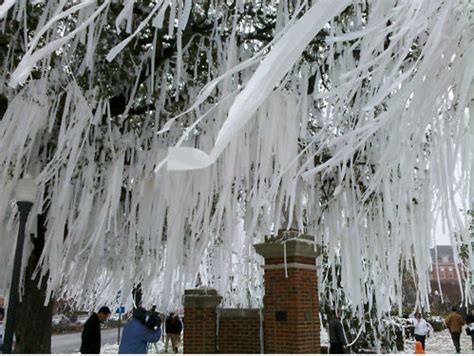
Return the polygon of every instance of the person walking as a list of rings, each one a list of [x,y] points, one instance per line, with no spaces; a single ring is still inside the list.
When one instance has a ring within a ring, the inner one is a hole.
[[[426,337],[429,333],[430,329],[430,326],[422,316],[421,313],[417,312],[414,318],[412,318],[412,322],[414,327],[414,336],[415,340],[420,342],[422,346],[422,349],[425,350],[425,343]]]
[[[161,322],[160,316],[156,313],[150,313],[140,307],[135,310],[133,317],[124,327],[118,354],[147,354],[148,344],[158,342],[161,336],[161,330],[160,326]]]
[[[110,309],[106,306],[102,306],[97,313],[93,313],[88,319],[84,325],[81,337],[82,340],[80,350],[81,354],[99,354],[101,347],[101,323],[105,322],[111,313]]]
[[[469,330],[469,334],[471,338],[472,350],[474,350],[474,309],[472,309],[470,314],[468,314],[466,320]]]
[[[453,307],[451,313],[445,318],[445,323],[449,330],[450,331],[452,340],[457,353],[461,353],[460,346],[460,337],[462,330],[462,326],[466,323],[455,307]]]
[[[333,316],[329,323],[329,331],[330,345],[329,354],[344,354],[344,348],[347,343],[344,332],[343,327],[339,315],[337,311],[335,311]]]
[[[180,336],[182,329],[182,324],[180,320],[179,315],[171,313],[166,320],[165,326],[166,328],[165,351],[168,352],[168,344],[171,339],[172,348],[175,353],[178,353],[178,348],[180,340]]]

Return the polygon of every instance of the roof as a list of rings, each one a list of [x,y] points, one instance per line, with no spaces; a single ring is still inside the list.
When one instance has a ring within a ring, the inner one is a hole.
[[[433,248],[430,249],[431,256],[434,261],[435,259],[435,247],[437,251],[437,256],[452,256],[453,258],[453,249],[451,245],[438,245]]]

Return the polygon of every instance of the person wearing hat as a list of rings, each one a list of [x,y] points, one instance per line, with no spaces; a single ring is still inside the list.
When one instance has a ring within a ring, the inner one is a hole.
[[[123,330],[122,337],[118,353],[121,354],[147,354],[149,344],[158,342],[161,336],[161,330],[160,325],[162,320],[159,314],[154,312],[148,312],[143,308],[140,307],[134,310],[132,319],[128,321]]]

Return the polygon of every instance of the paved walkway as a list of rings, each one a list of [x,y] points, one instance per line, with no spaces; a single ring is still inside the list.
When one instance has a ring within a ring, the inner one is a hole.
[[[81,340],[81,332],[57,335],[52,335],[52,345],[51,349],[52,353],[78,353],[80,348]],[[105,329],[101,331],[102,344],[108,344],[117,342],[117,329]]]

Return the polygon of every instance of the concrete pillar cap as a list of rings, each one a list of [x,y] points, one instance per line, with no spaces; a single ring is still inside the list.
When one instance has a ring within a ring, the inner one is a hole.
[[[215,308],[221,303],[222,297],[218,295],[216,289],[206,288],[201,288],[199,289],[193,289],[185,290],[184,298],[184,302],[183,304],[185,308]]]
[[[313,236],[304,234],[300,234],[295,230],[280,230],[277,236],[266,237],[264,243],[256,244],[254,245],[256,252],[266,259],[273,258],[283,258],[285,254],[284,244],[286,247],[286,257],[294,257],[296,256],[301,257],[315,258],[321,254],[321,248],[319,245],[315,245]]]
[[[194,289],[186,289],[184,294],[187,295],[218,295],[217,290],[216,290],[212,288],[204,287],[200,287],[202,288]]]

